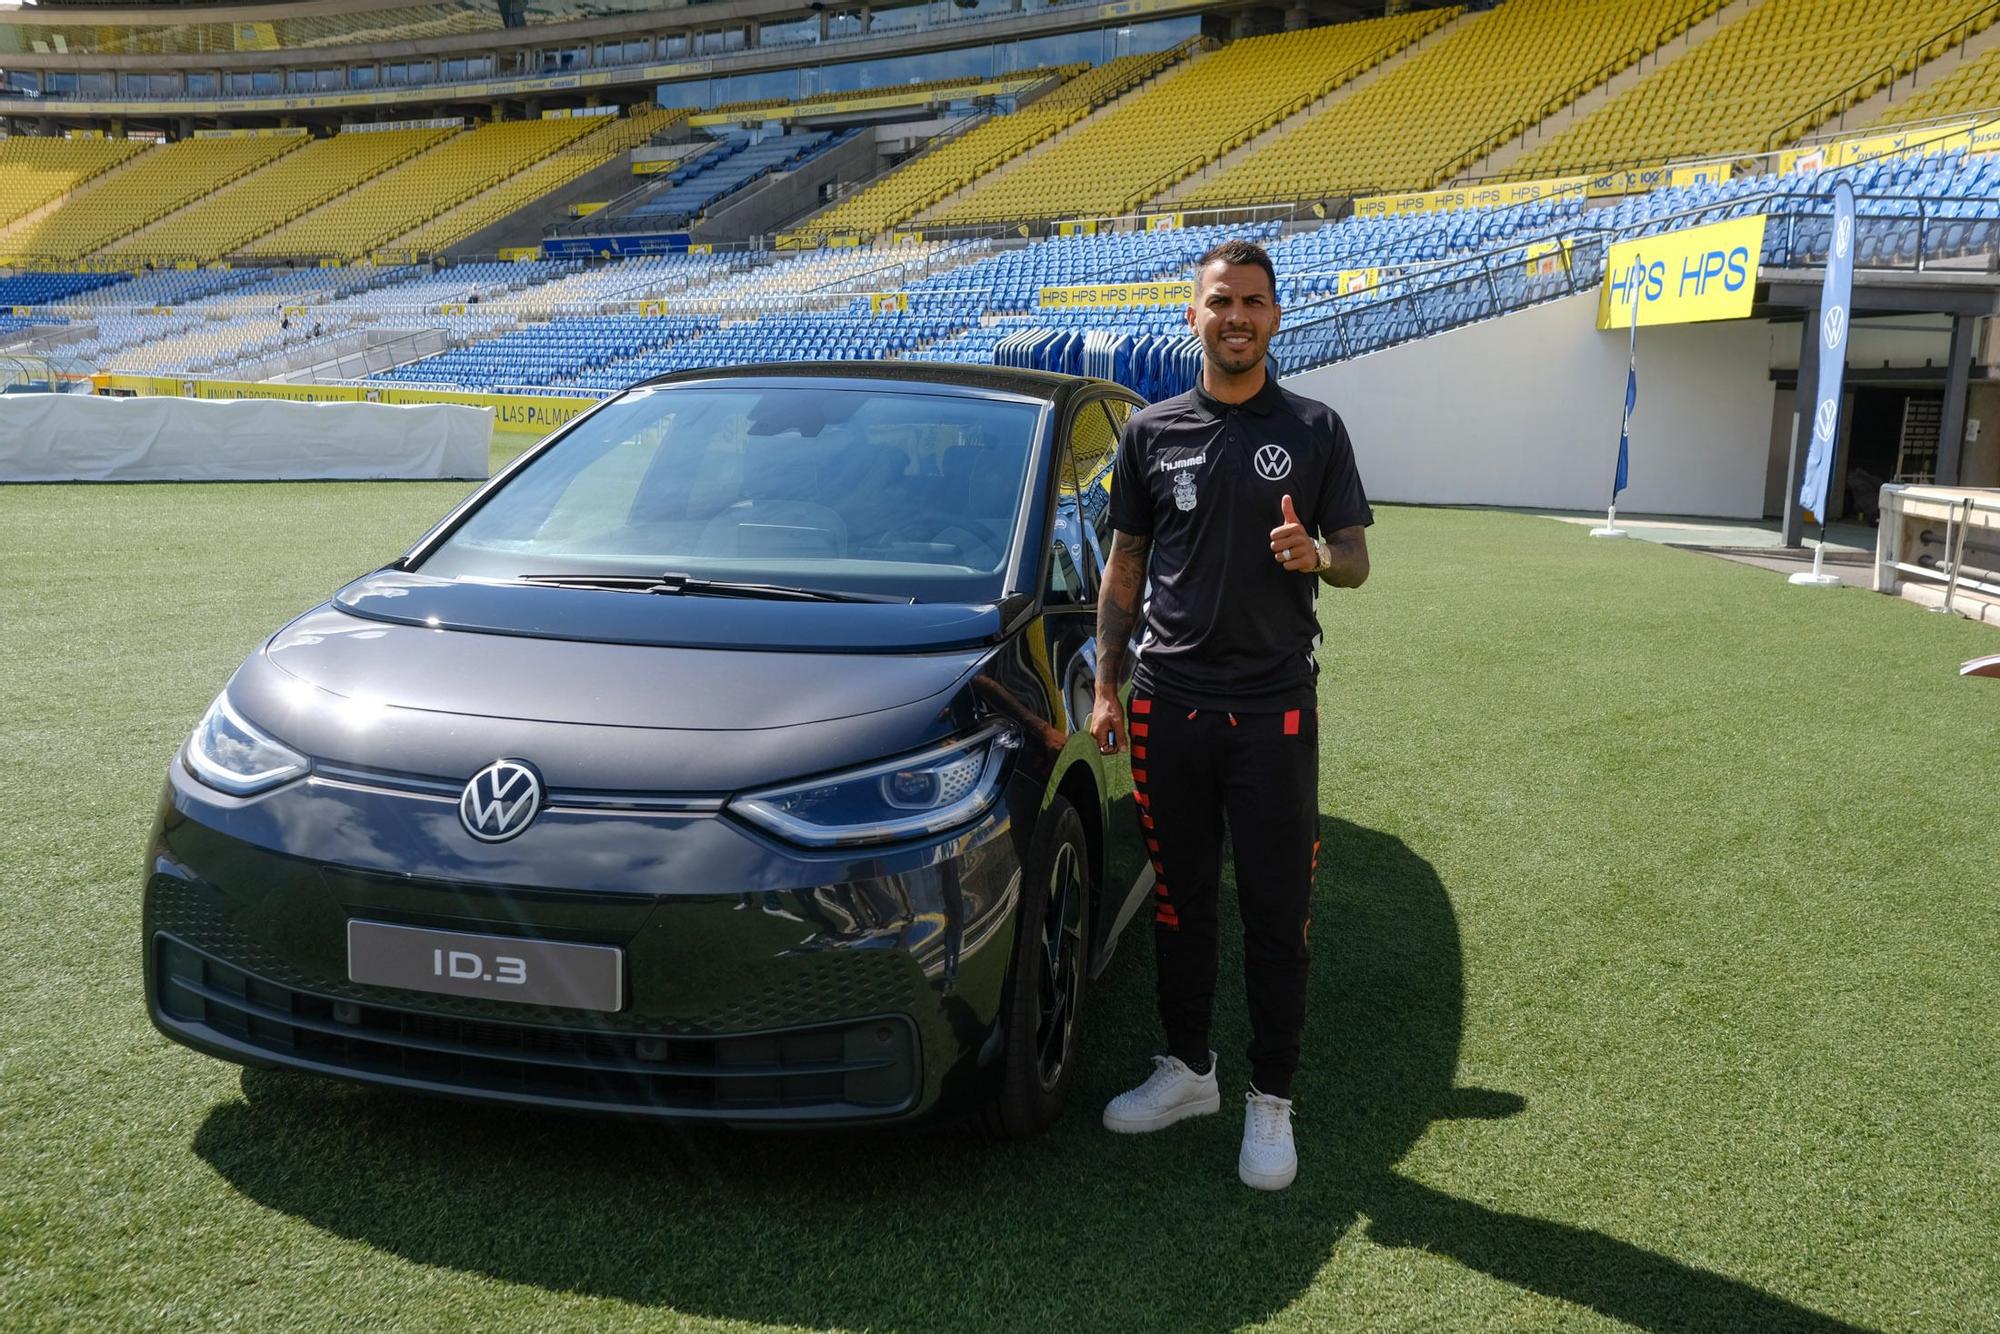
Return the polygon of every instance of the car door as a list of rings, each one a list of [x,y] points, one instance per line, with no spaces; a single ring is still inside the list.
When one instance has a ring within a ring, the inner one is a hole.
[[[1110,539],[1109,484],[1119,434],[1137,404],[1121,396],[1096,393],[1075,403],[1064,431],[1063,460],[1073,480],[1066,505],[1060,503],[1056,542],[1072,543],[1086,597],[1060,619],[1081,622],[1051,635],[1051,657],[1075,731],[1087,730],[1093,699],[1098,650],[1095,641],[1097,598]],[[1105,822],[1104,886],[1109,892],[1101,895],[1095,967],[1108,958],[1116,930],[1126,922],[1150,889],[1150,861],[1145,855],[1133,802],[1128,743],[1115,757],[1098,756],[1094,745],[1087,747],[1096,762]],[[1121,694],[1129,689],[1130,653],[1126,655]]]

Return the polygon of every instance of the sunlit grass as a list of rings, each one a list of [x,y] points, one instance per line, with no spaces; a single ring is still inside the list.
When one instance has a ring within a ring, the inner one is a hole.
[[[167,757],[236,663],[285,618],[398,552],[465,490],[464,483],[0,487],[0,912],[0,1325],[639,1327],[700,1323],[872,1328],[1215,1329],[1266,1321],[1313,1328],[1804,1327],[1992,1328],[2000,1324],[1996,866],[2000,868],[2000,686],[1955,678],[1953,664],[1996,645],[1991,631],[1857,590],[1814,596],[1756,570],[1508,515],[1383,509],[1369,585],[1325,599],[1323,855],[1307,1063],[1297,1088],[1303,1175],[1284,1195],[1252,1194],[1234,1180],[1237,1111],[1139,1139],[1104,1134],[1096,1108],[1143,1071],[1154,1040],[1147,940],[1135,931],[1090,997],[1076,1105],[1053,1135],[1000,1147],[948,1130],[890,1136],[757,1136],[506,1113],[241,1071],[168,1044],[147,1025],[139,983],[138,860]],[[1244,1084],[1239,954],[1226,956],[1218,1037],[1227,1085]]]

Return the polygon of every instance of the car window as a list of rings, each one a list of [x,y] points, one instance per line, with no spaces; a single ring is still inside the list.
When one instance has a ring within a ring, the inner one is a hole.
[[[1104,557],[1112,548],[1112,463],[1118,452],[1118,436],[1124,435],[1124,425],[1132,419],[1132,404],[1123,398],[1101,398],[1093,405],[1101,411],[1107,428],[1101,457],[1084,470],[1084,516],[1087,520],[1092,552],[1101,571],[1104,566]],[[1078,459],[1085,455],[1082,448],[1078,448]]]
[[[422,562],[425,573],[506,579],[530,575],[687,573],[714,580],[774,582],[842,591],[905,594],[924,600],[976,601],[996,596],[1023,513],[1027,474],[1045,407],[1040,404],[906,389],[704,385],[633,391],[585,419],[501,487]]]
[[[1056,463],[1057,509],[1052,531],[1048,586],[1044,593],[1050,605],[1077,605],[1087,603],[1091,597],[1091,587],[1086,574],[1088,566],[1087,543],[1079,507],[1079,479],[1072,443],[1074,430],[1063,433]],[[1091,411],[1090,405],[1085,405],[1083,412]]]

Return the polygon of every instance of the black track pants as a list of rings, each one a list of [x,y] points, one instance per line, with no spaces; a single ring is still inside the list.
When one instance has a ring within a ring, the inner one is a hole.
[[[1254,1085],[1262,1092],[1289,1098],[1306,1007],[1311,895],[1318,851],[1318,748],[1316,711],[1231,714],[1135,695],[1129,705],[1132,767],[1140,820],[1157,878],[1154,901],[1159,1003],[1170,1053],[1197,1066],[1208,1057],[1217,970],[1219,881],[1225,822],[1233,843],[1240,912],[1245,932],[1245,978],[1252,1037],[1248,1052]]]

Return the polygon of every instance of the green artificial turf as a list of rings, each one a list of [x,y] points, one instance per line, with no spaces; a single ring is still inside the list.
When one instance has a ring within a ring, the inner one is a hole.
[[[1860,590],[1795,591],[1775,575],[1524,516],[1383,508],[1367,588],[1326,598],[1322,854],[1306,1066],[1297,1087],[1300,1181],[1278,1196],[1246,1191],[1234,1175],[1245,1035],[1236,950],[1227,948],[1219,1020],[1225,1114],[1145,1137],[1111,1137],[1096,1122],[1102,1102],[1148,1069],[1152,966],[1141,929],[1094,986],[1071,1113],[1043,1140],[998,1146],[949,1129],[890,1135],[740,1134],[512,1113],[241,1070],[166,1043],[147,1024],[139,980],[139,861],[164,765],[233,665],[284,618],[402,548],[464,491],[462,483],[0,487],[0,1326],[810,1327],[1212,1330],[1259,1324],[1324,1329],[1806,1328],[1990,1329],[2000,1325],[1999,923],[2000,683],[1957,679],[1956,662],[1997,647],[1993,631]]]

